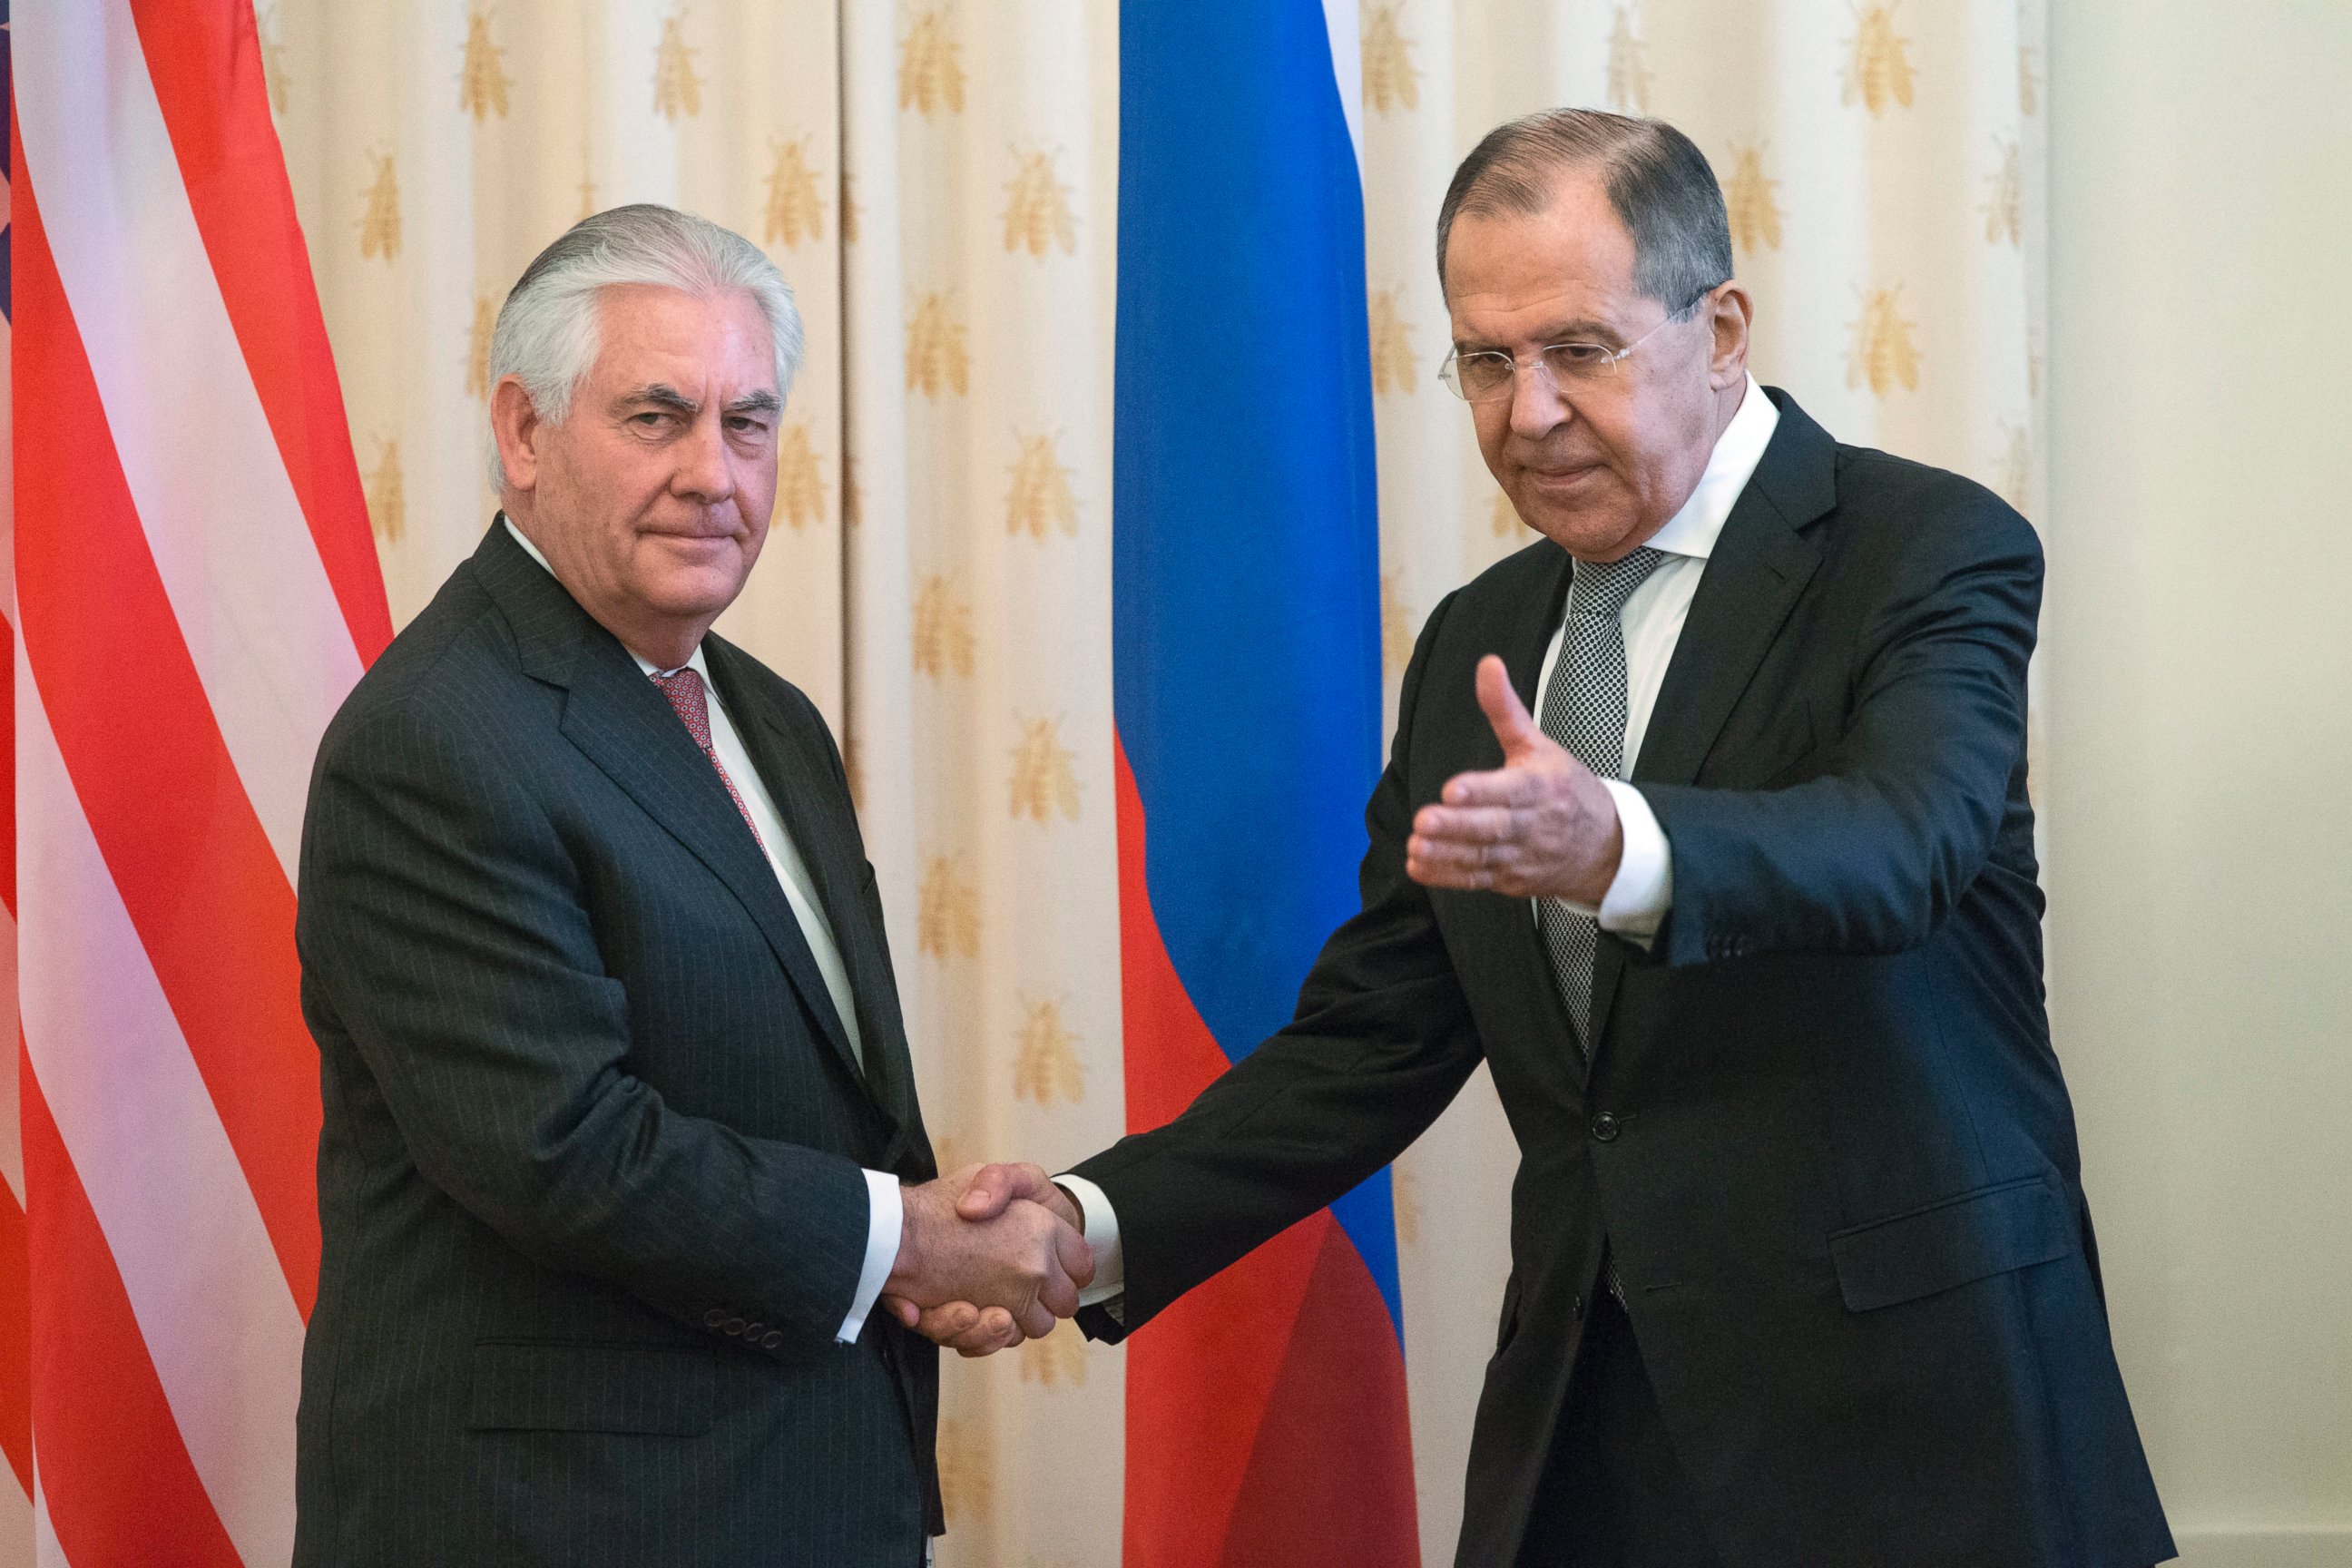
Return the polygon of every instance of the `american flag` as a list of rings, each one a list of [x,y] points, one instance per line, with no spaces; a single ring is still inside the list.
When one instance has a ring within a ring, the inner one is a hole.
[[[268,105],[250,0],[83,0],[29,10],[16,49],[12,142],[14,406],[27,412],[16,486],[15,708],[22,1120],[32,1466],[21,1449],[24,1402],[1,1414],[18,1477],[32,1479],[32,1532],[41,1563],[283,1563],[291,1550],[295,1411],[301,1339],[317,1283],[318,1062],[298,1012],[293,883],[305,787],[320,731],[391,629],[330,352]]]
[[[33,1476],[30,1426],[28,1312],[24,1174],[18,1131],[18,1055],[11,1049],[0,1058],[0,1442],[14,1476],[0,1481],[0,1563],[13,1566],[31,1560],[31,1498]],[[5,210],[0,208],[0,627],[14,644],[13,478],[10,473],[9,381],[5,373],[9,351],[11,236]],[[14,809],[0,826],[0,1019],[16,1017],[16,901]],[[14,802],[13,706],[13,701],[0,705],[0,801]],[[0,0],[0,84],[10,78],[6,3]],[[0,201],[5,201],[13,147],[0,150]],[[13,664],[1,665],[13,679]]]

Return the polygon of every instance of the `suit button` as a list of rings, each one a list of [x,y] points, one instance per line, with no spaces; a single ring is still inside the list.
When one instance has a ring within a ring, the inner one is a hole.
[[[746,1321],[740,1317],[733,1317],[729,1319],[724,1327],[723,1331],[731,1336],[740,1336],[747,1325]]]
[[[1591,1135],[1594,1140],[1605,1142],[1615,1140],[1620,1131],[1619,1120],[1612,1113],[1602,1110],[1592,1117],[1590,1125]]]
[[[706,1313],[704,1320],[705,1326],[715,1329],[719,1328],[726,1321],[729,1315],[724,1308],[714,1308]]]
[[[760,1341],[761,1347],[770,1351],[779,1349],[784,1337],[779,1331],[769,1331]]]

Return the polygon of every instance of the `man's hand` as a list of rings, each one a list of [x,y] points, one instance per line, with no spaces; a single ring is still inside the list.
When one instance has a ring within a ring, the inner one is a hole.
[[[1008,1163],[967,1167],[935,1184],[959,1190],[955,1213],[967,1223],[984,1224],[996,1220],[1014,1203],[1033,1204],[1047,1210],[1074,1231],[1083,1233],[1083,1215],[1073,1201],[1037,1165]],[[1040,1331],[1026,1331],[1007,1308],[959,1300],[923,1307],[902,1294],[885,1294],[882,1304],[905,1325],[968,1358],[982,1356],[1019,1344]],[[1088,1252],[1087,1277],[1091,1279],[1092,1258]]]
[[[1514,897],[1553,897],[1597,910],[1615,876],[1622,849],[1622,828],[1611,793],[1587,767],[1543,732],[1517,696],[1501,658],[1491,655],[1480,659],[1475,677],[1477,700],[1504,750],[1504,766],[1496,771],[1458,773],[1444,785],[1439,804],[1419,810],[1407,846],[1406,871],[1414,880],[1432,887],[1498,892]]]
[[[885,1303],[901,1321],[970,1355],[985,1353],[1050,1331],[1056,1319],[1076,1313],[1079,1293],[1094,1275],[1092,1254],[1076,1225],[1077,1212],[1036,1166],[969,1167],[935,1182],[904,1189],[904,1227],[898,1258],[885,1286]]]

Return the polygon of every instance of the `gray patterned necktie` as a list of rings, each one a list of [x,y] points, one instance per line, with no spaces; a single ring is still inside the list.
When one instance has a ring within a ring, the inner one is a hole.
[[[1665,558],[1661,551],[1643,546],[1617,562],[1602,564],[1575,561],[1559,652],[1546,692],[1540,721],[1543,731],[1603,779],[1622,777],[1628,712],[1628,674],[1621,613],[1627,600]],[[1578,1047],[1589,1063],[1591,997],[1598,929],[1596,920],[1549,897],[1538,901],[1538,923],[1554,974],[1575,1028]]]

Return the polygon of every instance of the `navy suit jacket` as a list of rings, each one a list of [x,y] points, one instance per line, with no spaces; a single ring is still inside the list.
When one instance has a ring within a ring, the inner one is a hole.
[[[877,1312],[853,1346],[835,1342],[860,1276],[869,1224],[865,1166],[919,1182],[935,1174],[914,1089],[879,907],[839,760],[821,716],[801,693],[718,637],[704,644],[713,681],[808,866],[852,983],[866,1062],[862,1071],[775,875],[710,764],[626,651],[498,525],[362,680],[323,738],[306,816],[298,922],[305,1013],[322,1056],[321,1281],[305,1347],[299,1425],[297,1563],[916,1563],[941,1521],[934,1463],[937,1352]]]
[[[1527,702],[1570,580],[1570,557],[1549,541],[1529,546],[1450,596],[1431,615],[1403,681],[1393,756],[1368,807],[1361,912],[1333,935],[1305,983],[1294,1023],[1223,1076],[1173,1124],[1124,1141],[1076,1170],[1103,1187],[1120,1217],[1127,1281],[1120,1322],[1094,1308],[1081,1321],[1100,1338],[1135,1331],[1184,1290],[1366,1178],[1433,1121],[1483,1056],[1522,1151],[1512,1205],[1512,1270],[1474,1435],[1459,1563],[1509,1568],[1517,1557],[1607,1245],[1663,1414],[1724,1561],[1739,1568],[2144,1567],[2173,1553],[2110,1345],[2069,1100],[2047,1032],[2026,748],[2026,688],[2043,565],[2032,526],[1982,488],[1948,473],[1836,443],[1779,391],[1780,425],[1702,576],[1633,773],[1670,842],[1673,909],[1648,951],[1604,934],[1596,968],[1591,1067],[1581,1060],[1525,899],[1425,889],[1403,872],[1411,817],[1457,773],[1500,766],[1501,751],[1474,699],[1475,662],[1498,653]]]

